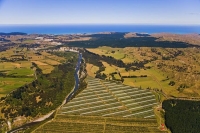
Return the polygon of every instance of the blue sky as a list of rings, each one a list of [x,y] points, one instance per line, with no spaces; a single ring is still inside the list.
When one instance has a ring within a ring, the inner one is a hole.
[[[184,25],[195,25],[200,24],[200,0],[0,0],[0,24],[145,24]]]

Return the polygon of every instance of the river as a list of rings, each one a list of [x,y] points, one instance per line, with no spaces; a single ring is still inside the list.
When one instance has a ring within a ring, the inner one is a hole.
[[[75,75],[74,73],[75,81],[75,85],[73,90],[68,96],[66,99],[66,102],[70,101],[73,95],[75,94],[79,87],[79,78],[78,73],[80,69],[80,66],[82,57],[82,53],[79,53],[78,61],[75,69]],[[44,118],[46,119],[43,119],[43,117],[39,118],[41,121],[34,121],[21,126],[17,128],[13,129],[7,132],[10,133],[14,133],[18,131],[23,129],[30,128],[30,127],[40,123],[41,122],[51,117],[52,117],[52,115],[53,115],[55,111],[51,113],[53,114],[51,115],[47,115],[49,116]]]
[[[80,67],[82,57],[82,53],[79,53],[79,56],[76,68],[74,76],[75,78],[75,85],[74,89],[67,98],[66,101],[67,102],[69,102],[74,94],[75,94],[79,87],[79,78],[78,74]]]

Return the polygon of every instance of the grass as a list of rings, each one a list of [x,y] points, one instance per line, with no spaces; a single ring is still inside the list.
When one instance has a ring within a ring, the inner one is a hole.
[[[51,54],[46,52],[40,52],[41,55],[38,55],[36,54],[32,51],[27,51],[27,54],[30,61],[36,63],[41,70],[42,68],[43,73],[46,74],[50,73],[54,68],[55,65],[58,65],[62,63],[66,60],[64,57],[61,57],[54,55]]]
[[[23,68],[30,69],[31,65],[31,62],[27,61],[17,61],[15,62],[0,62],[0,71],[4,71],[4,72],[13,70]]]
[[[13,53],[14,55],[14,50],[15,52],[16,48],[12,48],[5,51],[2,51],[0,55],[1,59],[3,57],[10,57]]]
[[[165,85],[166,87],[170,86],[166,83],[168,83],[168,81],[164,82],[162,82],[162,86],[160,86],[160,81],[161,83],[162,79],[166,79],[165,75],[162,75],[164,74],[160,72],[160,73],[154,69],[149,69],[143,70],[145,69],[140,69],[140,70],[124,72],[120,74],[123,76],[139,76],[136,78],[124,78],[124,84],[137,87],[148,88],[146,87],[157,88],[162,89],[163,85]],[[147,77],[139,77],[142,75],[147,75]]]
[[[46,60],[41,60],[42,62],[50,65],[57,65],[62,64],[60,62],[50,59],[44,59]]]
[[[116,66],[108,64],[107,62],[102,62],[104,66],[105,68],[106,66],[105,71],[104,71],[100,73],[104,73],[108,75],[111,73],[116,72],[117,68]]]
[[[13,90],[19,87],[29,83],[34,80],[34,72],[31,68],[30,70],[31,64],[31,63],[27,61],[18,61],[14,62],[0,62],[0,71],[5,74],[8,76],[6,76],[0,77],[0,97],[4,97],[5,96]]]
[[[36,63],[41,70],[42,68],[42,72],[45,74],[48,74],[49,73],[53,70],[55,65],[58,65],[65,61],[65,58],[56,56],[45,52],[41,52],[42,55],[38,56],[34,55],[34,53],[30,53],[29,56],[30,59],[31,57],[30,61]]]
[[[107,47],[100,47],[93,49],[87,49],[90,51],[100,55],[111,56],[117,59],[121,59],[125,63],[130,63],[135,61],[138,62],[146,60],[151,61],[144,66],[149,66],[152,68],[147,70],[142,69],[135,71],[127,71],[123,68],[117,68],[120,69],[121,76],[134,76],[147,75],[149,80],[149,81],[141,79],[135,83],[131,80],[132,81],[125,81],[125,84],[132,85],[141,86],[155,88],[162,89],[162,91],[168,95],[176,96],[181,97],[200,97],[200,90],[198,89],[200,86],[199,78],[198,74],[200,69],[200,61],[198,60],[200,57],[200,53],[197,48],[160,48],[138,47],[115,48]],[[110,73],[116,72],[117,67],[104,62],[103,63],[106,68],[104,72],[108,77]],[[187,85],[187,88],[185,88],[180,91],[177,89],[183,84]],[[169,83],[170,81],[174,81],[175,85],[170,87]],[[169,59],[163,59],[163,57],[169,57]],[[185,68],[184,71],[180,69]],[[122,54],[124,56],[122,59]],[[181,53],[177,55],[177,53]],[[155,50],[156,52],[152,51]]]
[[[120,68],[114,65],[111,65],[106,62],[103,62],[102,60],[102,62],[105,67],[105,71],[100,72],[103,73],[104,73],[108,75],[111,73],[120,71],[118,72],[125,72],[125,68]]]
[[[136,132],[150,132],[154,131],[158,132],[160,131],[156,128],[157,124],[155,119],[147,119],[145,120],[141,119],[137,119],[131,118],[133,119],[127,118],[106,118],[89,116],[85,117],[81,116],[70,116],[66,117],[62,115],[60,116],[56,116],[59,117],[55,119],[51,122],[47,123],[40,128],[35,131],[36,132],[62,132],[66,131],[71,132],[81,132],[79,131],[86,132],[106,132],[104,133],[111,132],[125,132],[129,133]]]
[[[54,68],[54,66],[50,65],[40,61],[31,61],[37,64],[40,69],[41,69],[44,74],[46,74],[51,73],[51,72]]]
[[[29,68],[30,69],[26,68],[18,68],[20,69],[15,69],[8,72],[8,75],[17,76],[33,76],[34,71]]]
[[[29,44],[35,43],[35,40],[27,39],[29,40],[24,40],[23,43],[31,43]]]
[[[125,63],[131,63],[135,61],[135,59],[128,57],[126,57],[121,60]]]
[[[39,66],[47,66],[49,65],[45,63],[40,61],[31,61],[37,64]]]
[[[116,59],[121,59],[125,58],[125,54],[122,52],[120,48],[113,48],[102,46],[104,47],[100,47],[96,49],[90,49],[92,48],[86,50],[88,50],[89,51],[97,54],[102,55],[110,56]]]
[[[115,79],[117,79],[121,80],[121,76],[120,78],[119,74],[114,74]]]
[[[2,77],[0,77],[0,97],[6,96],[9,93],[19,87],[29,83],[34,80],[34,69],[31,69],[32,65],[32,61],[33,62],[37,64],[39,68],[41,68],[44,74],[47,74],[51,72],[54,68],[54,66],[60,64],[66,60],[64,57],[59,57],[55,55],[53,55],[49,53],[44,52],[40,52],[41,55],[36,54],[34,51],[28,50],[26,49],[28,48],[15,47],[4,51],[0,52],[0,58],[2,58],[4,57],[10,60],[11,60],[16,57],[11,56],[17,54],[14,52],[18,51],[18,53],[24,55],[25,59],[27,59],[27,62],[26,60],[22,61],[9,61],[5,62],[0,60],[0,72],[6,74],[6,76]]]
[[[41,53],[44,57],[46,59],[50,59],[54,61],[60,62],[61,63],[66,60],[64,57],[61,57],[54,55],[51,54],[46,52],[41,52]]]
[[[96,74],[95,74],[99,69],[100,68],[96,66],[88,63],[86,65],[87,74],[92,77],[94,78]]]
[[[130,79],[126,78],[124,82],[124,84],[132,86],[135,86],[145,88],[149,87],[154,88],[162,89],[165,93],[172,95],[180,95],[176,88],[178,88],[178,86],[170,86],[168,85],[171,80],[175,80],[173,77],[173,73],[170,72],[168,73],[162,70],[159,70],[156,66],[157,63],[161,61],[158,60],[157,61],[146,64],[145,66],[150,66],[153,68],[149,69],[145,69],[147,70],[142,69],[135,71],[127,71],[126,72],[124,68],[118,68],[117,66],[111,65],[106,62],[102,62],[105,67],[105,71],[104,71],[100,73],[105,73],[109,78],[109,74],[115,72],[120,71],[121,76],[139,76],[139,78],[135,79]],[[111,51],[115,51],[116,52],[112,53],[112,57],[119,59],[119,58],[114,56],[115,53],[117,55],[120,51],[120,53],[125,55],[123,59],[121,60],[127,63],[135,61],[141,61],[145,59],[151,59],[152,56],[157,56],[156,54],[151,52],[149,48],[126,48],[122,49],[118,48],[102,47],[98,47],[100,48],[92,49],[88,49],[89,51],[97,53],[97,54],[102,55],[111,56]],[[168,52],[164,49],[160,48],[158,49],[163,55],[168,54]],[[146,75],[149,77],[145,78],[140,78],[141,75]],[[185,93],[193,93],[190,91],[185,89]],[[141,56],[142,52],[144,54],[145,52],[146,56]],[[116,75],[115,74],[115,78],[119,79],[120,78]],[[169,64],[171,63],[173,65],[174,63],[169,62],[165,61]],[[168,76],[169,80],[166,80]]]
[[[31,82],[31,80],[32,82],[34,78],[6,78],[0,77],[0,92],[1,96],[5,96],[13,90],[19,87],[25,85],[23,84],[27,84]]]
[[[0,62],[0,71],[7,71],[12,70],[17,67],[18,67],[18,65],[10,62]],[[20,66],[20,65],[19,64],[19,66]]]

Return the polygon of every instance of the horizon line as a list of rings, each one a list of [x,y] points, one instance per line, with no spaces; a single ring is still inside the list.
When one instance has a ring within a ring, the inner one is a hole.
[[[200,26],[200,24],[159,24],[153,23],[155,24],[151,23],[51,23],[53,24],[48,23],[44,23],[38,24],[40,23],[36,23],[34,24],[0,24],[1,27],[1,25],[3,26],[7,25],[10,26],[25,25],[23,26],[28,25],[44,25],[42,26],[47,25],[137,25],[152,26],[156,25],[159,26]]]

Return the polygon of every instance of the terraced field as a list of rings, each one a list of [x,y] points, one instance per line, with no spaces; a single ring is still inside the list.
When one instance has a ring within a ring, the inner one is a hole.
[[[142,90],[128,86],[123,85],[112,82],[104,81],[97,79],[88,79],[88,87],[84,90],[76,97],[62,107],[58,112],[55,119],[45,124],[35,131],[36,132],[87,132],[95,133],[102,132],[107,133],[113,132],[120,133],[127,132],[125,133],[142,132],[163,132],[157,129],[158,125],[153,111],[153,107],[157,105],[154,95],[150,91],[146,90]]]

